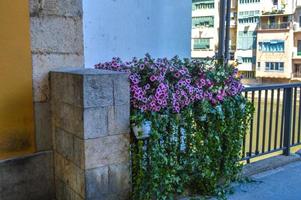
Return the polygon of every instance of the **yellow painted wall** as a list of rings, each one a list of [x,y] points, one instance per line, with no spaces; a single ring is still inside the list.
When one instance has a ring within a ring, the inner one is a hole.
[[[30,40],[29,9],[29,4],[28,0],[0,0],[0,159],[26,154],[34,151],[34,133],[32,87],[32,68],[31,63]]]

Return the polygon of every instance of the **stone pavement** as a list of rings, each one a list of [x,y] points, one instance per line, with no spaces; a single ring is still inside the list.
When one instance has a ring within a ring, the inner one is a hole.
[[[298,161],[279,168],[268,171],[252,176],[252,180],[254,180],[254,182],[249,183],[234,185],[235,193],[228,197],[229,200],[301,200],[301,162]]]

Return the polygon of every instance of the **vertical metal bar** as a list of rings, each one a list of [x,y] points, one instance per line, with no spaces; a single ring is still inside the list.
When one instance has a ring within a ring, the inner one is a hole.
[[[267,113],[267,104],[268,90],[265,90],[264,106],[264,114],[263,125],[263,129],[262,144],[262,153],[266,152],[265,151],[265,147],[266,131],[266,121],[267,115],[266,117]]]
[[[258,99],[257,117],[257,128],[256,143],[256,149],[255,154],[258,155],[259,153],[259,144],[260,128],[260,114],[261,108],[260,110],[261,106],[261,90],[259,90]]]
[[[296,115],[296,102],[297,92],[297,88],[294,88],[294,95],[293,100],[294,98],[293,111],[293,118],[292,133],[292,139],[291,144],[294,144],[295,142],[295,131]]]
[[[219,23],[219,33],[218,50],[218,59],[219,59],[223,60],[224,56],[225,48],[225,17],[226,19],[225,12],[226,7],[225,2],[225,0],[221,0],[223,1],[220,1],[220,12]]]
[[[251,119],[250,126],[250,138],[249,143],[250,141],[249,152],[249,157],[253,156],[252,155],[253,139],[253,126],[254,118],[253,120],[254,113]],[[252,95],[251,100],[253,106],[254,104],[254,99],[255,93],[256,92],[252,91]],[[250,163],[250,159],[249,160],[248,158],[247,163]]]
[[[300,139],[301,134],[300,131],[301,126],[300,128],[301,120],[301,87],[299,87],[299,113],[298,117],[299,115],[298,122],[298,143],[300,143],[301,142]]]
[[[284,89],[285,96],[285,100],[284,104],[285,104],[284,129],[284,135],[283,133],[284,139],[284,149],[283,154],[287,156],[291,155],[290,154],[290,144],[291,126],[291,120],[292,102],[292,88],[288,88]]]
[[[272,129],[273,125],[272,127],[273,121],[273,111],[274,95],[274,89],[272,89],[271,94],[270,110],[270,119],[269,132],[269,136],[268,147],[268,151],[271,151],[271,147],[272,133]]]
[[[274,149],[277,149],[277,144],[278,136],[277,138],[278,134],[278,129],[279,113],[280,97],[280,89],[277,89],[277,99],[276,114],[276,118],[275,123],[276,121],[275,128],[275,132]]]
[[[225,58],[226,62],[230,59],[230,55],[229,53],[230,47],[229,49],[230,35],[230,22],[231,18],[230,20],[231,6],[231,0],[227,0],[227,4],[226,21],[226,28],[225,45]]]
[[[281,115],[282,113],[281,118],[281,125],[280,140],[280,145],[281,149],[283,147],[283,143],[284,129],[284,125],[285,109],[285,100],[286,98],[285,91],[283,88],[282,92],[283,90],[283,97],[282,106],[282,110]]]
[[[243,159],[245,157],[246,153],[245,154],[246,150],[246,134],[244,134],[243,141],[243,149],[242,151],[243,155]],[[248,96],[248,92],[246,90],[245,95],[246,100]]]

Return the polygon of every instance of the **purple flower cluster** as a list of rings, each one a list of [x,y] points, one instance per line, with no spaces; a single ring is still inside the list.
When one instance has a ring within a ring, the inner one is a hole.
[[[169,109],[174,112],[179,113],[184,108],[198,101],[205,100],[210,101],[212,105],[216,105],[222,102],[226,97],[233,96],[240,94],[243,88],[239,77],[237,77],[237,70],[232,66],[218,66],[216,63],[209,66],[205,66],[203,62],[194,60],[189,61],[187,60],[184,61],[176,57],[172,59],[162,58],[164,59],[152,59],[148,54],[142,59],[133,58],[132,61],[123,63],[120,58],[113,58],[111,62],[100,63],[94,66],[95,68],[108,70],[129,72],[129,74],[131,97],[131,104],[134,109],[138,109],[143,111],[160,112]]]

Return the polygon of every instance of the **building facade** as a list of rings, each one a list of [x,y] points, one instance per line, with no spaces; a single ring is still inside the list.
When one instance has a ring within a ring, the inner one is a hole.
[[[197,58],[202,58],[211,57],[215,56],[216,50],[217,52],[218,42],[219,12],[219,1],[215,0],[193,0],[192,7],[192,33],[191,50],[192,57]]]
[[[275,1],[277,0],[269,1],[263,6],[263,10],[261,14],[258,27],[257,32],[256,71],[256,77],[261,78],[263,83],[278,82],[290,82],[293,77],[293,67],[292,60],[293,62],[294,36],[294,31],[293,26],[295,19],[294,15],[295,11],[295,4],[293,0],[287,1]]]
[[[238,68],[241,74],[248,78],[255,78],[255,70],[256,52],[257,30],[258,23],[260,14],[262,9],[262,0],[238,0],[237,3],[238,4],[237,9],[238,18],[237,23],[237,31],[236,33],[237,37],[236,50],[235,57],[239,63]]]
[[[259,83],[301,81],[301,0],[233,0],[231,3],[230,44],[231,60],[237,60],[239,72],[244,75],[245,79],[252,79]],[[219,4],[220,0],[193,0],[192,25],[192,57],[199,58],[212,57],[217,53],[219,25]]]

